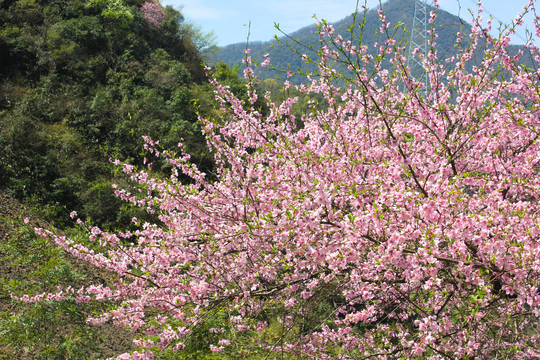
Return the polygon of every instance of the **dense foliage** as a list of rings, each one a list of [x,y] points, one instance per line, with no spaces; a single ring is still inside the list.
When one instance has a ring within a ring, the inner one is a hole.
[[[118,212],[120,204],[115,198],[108,183],[112,173],[108,158],[112,156],[128,161],[142,162],[142,134],[159,138],[164,146],[174,146],[181,137],[199,165],[208,169],[212,164],[204,155],[205,149],[192,99],[211,96],[202,67],[203,56],[212,46],[211,37],[205,36],[193,25],[185,23],[181,14],[169,6],[164,8],[157,1],[125,0],[23,0],[13,1],[0,1],[0,148],[0,187],[21,199],[31,199],[59,225],[67,223],[69,210],[76,208],[102,226],[113,227],[129,218],[127,214]]]
[[[341,37],[330,24],[320,23],[319,77],[296,89],[304,94],[324,97],[324,106],[314,97],[299,123],[291,110],[298,98],[288,98],[279,104],[269,102],[266,116],[254,104],[263,96],[254,89],[250,55],[246,53],[247,104],[214,80],[216,94],[229,118],[202,120],[204,133],[217,165],[212,178],[198,168],[187,153],[163,150],[149,137],[145,149],[174,166],[170,178],[157,178],[126,163],[121,167],[138,185],[138,192],[117,187],[116,195],[160,218],[156,224],[133,218],[137,231],[113,233],[94,227],[88,229],[95,244],[89,246],[41,229],[36,230],[79,258],[118,274],[121,280],[112,288],[103,285],[19,298],[29,303],[56,300],[87,302],[110,300],[123,301],[117,308],[90,319],[95,324],[110,322],[145,331],[146,335],[135,342],[141,348],[137,353],[120,355],[119,359],[153,358],[152,353],[177,351],[180,358],[193,354],[192,339],[205,338],[219,358],[235,358],[240,352],[263,357],[366,359],[425,358],[526,359],[540,356],[540,243],[540,179],[538,172],[540,157],[540,88],[538,70],[525,67],[507,50],[512,28],[494,39],[482,25],[480,11],[466,40],[458,36],[459,52],[441,64],[436,51],[436,31],[431,32],[430,52],[422,60],[431,85],[429,91],[406,68],[406,46],[392,38],[394,31],[380,10],[378,31],[386,37],[373,56],[364,44]],[[540,62],[540,49],[529,42],[520,52]],[[487,43],[482,61],[471,66],[481,43]],[[344,64],[351,73],[336,72],[336,63]],[[536,39],[540,38],[540,25],[535,21]],[[179,181],[181,176],[192,178],[189,184]],[[532,0],[525,11],[535,11]]]

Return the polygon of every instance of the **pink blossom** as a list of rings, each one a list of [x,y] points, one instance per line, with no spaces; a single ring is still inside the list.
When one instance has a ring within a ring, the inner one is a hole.
[[[160,28],[163,21],[165,17],[165,13],[162,6],[157,0],[143,2],[141,9],[144,18],[150,23],[157,28]]]
[[[249,102],[238,99],[227,87],[210,78],[221,111],[219,119],[198,119],[216,165],[211,180],[179,145],[178,153],[160,149],[157,142],[145,137],[147,151],[169,163],[172,169],[169,179],[124,163],[121,167],[135,186],[115,189],[117,197],[150,213],[157,222],[113,233],[88,225],[92,249],[43,229],[34,230],[78,258],[116,274],[119,281],[110,286],[90,286],[79,290],[59,288],[57,293],[11,296],[23,302],[78,300],[109,301],[118,306],[88,321],[95,324],[110,322],[142,331],[146,338],[137,340],[142,348],[183,350],[193,329],[212,338],[211,351],[222,352],[243,333],[271,357],[303,355],[307,358],[474,358],[534,358],[540,338],[537,318],[540,313],[540,179],[537,172],[540,156],[540,83],[538,72],[524,67],[509,46],[509,33],[494,39],[485,35],[478,15],[465,45],[442,63],[434,50],[422,59],[430,90],[406,68],[408,52],[392,39],[378,42],[374,56],[365,45],[339,38],[331,27],[322,22],[317,76],[294,88],[301,96],[266,103],[264,115],[253,105],[258,99],[254,70],[245,68]],[[384,35],[391,30],[381,8],[379,29]],[[345,63],[352,75],[338,73],[331,60]],[[540,59],[540,50],[529,45],[522,51]],[[305,98],[310,109],[299,114],[297,103]],[[120,356],[127,359],[152,355],[148,352]],[[286,80],[284,89],[294,86]]]

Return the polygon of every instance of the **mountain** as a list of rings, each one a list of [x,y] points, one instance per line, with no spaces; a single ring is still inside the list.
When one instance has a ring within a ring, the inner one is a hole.
[[[286,36],[281,36],[273,41],[263,42],[254,42],[249,45],[252,58],[260,62],[264,59],[264,54],[269,54],[273,66],[277,69],[285,69],[290,68],[293,72],[300,68],[311,71],[314,67],[304,63],[301,58],[294,50],[297,50],[300,54],[309,52],[309,47],[318,48],[320,41],[315,24],[303,28]],[[458,17],[438,8],[435,28],[438,35],[436,48],[440,59],[450,58],[456,51],[456,36],[457,32],[469,33],[472,26]],[[413,24],[415,5],[415,0],[388,0],[382,4],[382,8],[390,25],[391,31],[395,31],[393,38],[399,41],[404,35],[407,40]],[[361,35],[361,43],[367,46],[374,53],[376,49],[375,43],[384,39],[384,35],[379,34],[380,21],[378,15],[378,7],[366,11],[364,26],[355,28],[354,36],[357,41]],[[218,60],[223,61],[230,66],[242,64],[246,43],[240,43],[221,47],[216,56]],[[350,39],[351,33],[348,29],[354,23],[352,14],[333,24],[336,34],[340,34],[346,39]],[[275,70],[258,68],[258,76],[262,79],[273,78],[281,73]],[[356,18],[356,24],[363,24],[362,13],[359,13]],[[428,6],[427,11],[436,10],[432,7]],[[398,24],[402,24],[405,26],[393,28]],[[300,78],[292,78],[299,82]],[[514,46],[516,52],[518,47]]]

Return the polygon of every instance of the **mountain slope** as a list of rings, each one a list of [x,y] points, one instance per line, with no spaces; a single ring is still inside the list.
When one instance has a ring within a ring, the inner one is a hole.
[[[253,59],[260,61],[264,58],[264,54],[269,54],[273,65],[277,69],[285,69],[290,68],[292,72],[300,68],[311,71],[313,67],[305,64],[300,57],[291,49],[297,49],[302,55],[310,46],[317,48],[320,42],[316,26],[312,25],[301,29],[286,36],[279,37],[279,41],[259,42],[250,44],[250,53]],[[439,9],[437,18],[435,22],[435,28],[438,35],[436,49],[441,60],[450,57],[456,52],[456,34],[460,32],[465,34],[470,32],[471,26],[458,17]],[[413,24],[415,0],[389,0],[381,5],[392,30],[396,32],[393,37],[398,41],[403,38],[408,39]],[[365,15],[365,21],[363,27],[357,26],[354,31],[354,40],[368,46],[369,50],[374,53],[376,49],[375,43],[385,38],[379,32],[380,22],[378,16],[378,8],[368,9]],[[220,49],[216,58],[230,65],[242,64],[246,43],[228,45]],[[351,39],[351,33],[348,29],[353,22],[353,14],[333,24],[336,34],[340,34],[346,39]],[[259,76],[263,79],[276,77],[280,73],[274,70],[259,68]],[[358,24],[363,24],[362,12],[356,18]],[[300,45],[290,39],[295,39],[306,47]],[[428,6],[428,12],[435,9]],[[295,79],[300,82],[300,77]]]

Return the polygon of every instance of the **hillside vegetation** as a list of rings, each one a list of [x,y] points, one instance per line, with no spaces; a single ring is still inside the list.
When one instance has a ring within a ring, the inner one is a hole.
[[[107,227],[115,226],[127,218],[108,186],[113,170],[108,161],[109,157],[142,163],[143,135],[159,140],[164,147],[174,147],[182,137],[193,158],[203,169],[212,166],[205,156],[205,146],[200,134],[193,99],[199,99],[210,112],[213,104],[202,65],[204,53],[212,47],[211,38],[202,34],[191,24],[185,23],[181,13],[169,6],[163,7],[157,3],[140,0],[18,0],[1,0],[0,5],[0,135],[0,188],[12,195],[38,206],[41,212],[60,226],[67,224],[69,211],[77,209],[83,217],[90,217],[97,223]],[[156,164],[156,171],[166,171],[160,164]]]

